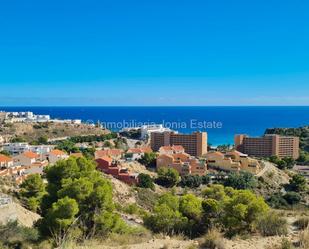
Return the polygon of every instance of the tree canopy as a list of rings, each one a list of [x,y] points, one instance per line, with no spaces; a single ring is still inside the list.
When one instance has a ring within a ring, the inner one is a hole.
[[[145,225],[154,232],[175,233],[184,233],[192,237],[198,236],[206,232],[212,226],[219,225],[223,227],[226,233],[231,234],[243,231],[249,232],[255,230],[259,218],[267,213],[269,208],[262,197],[259,197],[249,190],[236,190],[230,187],[225,187],[221,185],[212,185],[203,191],[204,198],[200,198],[192,194],[187,194],[180,197],[174,195],[170,193],[162,195],[157,201],[151,214],[146,215],[144,219]]]
[[[236,173],[230,173],[226,179],[225,178],[224,185],[227,186],[232,187],[236,189],[251,189],[256,186],[257,182],[253,175],[251,173],[240,171],[242,172]]]
[[[142,173],[141,172],[138,176],[138,187],[144,188],[148,188],[153,189],[155,188],[153,181],[153,180],[150,176],[150,175]]]
[[[144,155],[138,160],[139,162],[147,167],[155,167],[156,165],[156,157],[157,157],[156,153],[152,152],[148,153],[144,153]]]
[[[158,170],[158,178],[156,179],[156,183],[165,187],[172,187],[176,186],[179,181],[179,172],[172,168],[167,168],[163,167]]]
[[[43,236],[52,236],[58,247],[67,234],[69,229],[73,226],[86,236],[105,235],[110,232],[115,231],[119,232],[126,231],[128,227],[115,211],[114,204],[112,198],[112,187],[110,181],[105,178],[96,170],[96,166],[92,161],[83,157],[79,158],[71,157],[69,159],[58,161],[55,165],[49,166],[45,169],[45,174],[47,181],[46,189],[40,176],[38,175],[31,175],[21,186],[21,196],[30,202],[35,197],[37,201],[37,206],[40,206],[40,211],[42,218],[38,223],[39,230]]]
[[[19,194],[21,198],[29,209],[36,212],[39,208],[43,197],[46,193],[45,189],[45,185],[40,175],[38,174],[31,174],[20,186],[20,190]]]

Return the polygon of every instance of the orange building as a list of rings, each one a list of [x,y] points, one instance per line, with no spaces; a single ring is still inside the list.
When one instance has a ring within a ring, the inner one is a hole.
[[[115,160],[120,160],[124,153],[124,151],[120,149],[105,149],[103,150],[99,150],[95,151],[95,158],[99,158],[104,156],[108,156]]]
[[[154,151],[158,151],[162,146],[166,146],[181,145],[185,150],[190,155],[199,157],[206,154],[207,152],[207,133],[205,132],[195,132],[191,134],[180,134],[172,132],[154,132],[152,133],[151,134],[151,147]]]
[[[205,175],[207,171],[207,165],[205,161],[195,158],[184,152],[178,152],[174,151],[174,153],[171,153],[171,150],[166,150],[166,146],[160,148],[160,156],[159,154],[156,160],[156,165],[157,169],[164,167],[168,168],[172,168],[178,171],[180,175],[186,175],[190,174],[197,175]],[[176,148],[180,149],[180,146]],[[168,153],[163,153],[164,151]]]
[[[260,137],[250,137],[240,134],[242,135],[236,135],[234,139],[235,144],[235,148],[239,151],[252,156],[263,157],[278,156],[279,158],[290,157],[297,159],[299,156],[299,138],[292,136],[283,136],[272,134],[267,135]]]
[[[13,159],[10,157],[0,154],[0,168],[8,168],[13,166]]]
[[[218,151],[214,151],[207,153],[206,157],[208,166],[217,169],[225,171],[244,171],[249,172],[253,174],[257,174],[261,169],[260,165],[258,161],[258,160],[248,157],[248,155],[235,150],[234,150],[224,154]]]

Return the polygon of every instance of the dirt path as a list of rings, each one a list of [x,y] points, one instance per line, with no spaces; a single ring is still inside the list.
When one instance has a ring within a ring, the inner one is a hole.
[[[272,168],[272,164],[268,162],[263,161],[261,164],[262,165],[265,167],[257,174],[256,173],[256,177],[259,177],[263,175],[267,172],[271,170]]]
[[[140,244],[122,245],[115,246],[107,245],[91,245],[79,246],[75,248],[77,249],[167,249],[187,249],[190,247],[188,246],[193,246],[195,242],[190,240],[185,240],[187,241],[174,239],[170,239],[152,239],[146,242],[138,243]]]

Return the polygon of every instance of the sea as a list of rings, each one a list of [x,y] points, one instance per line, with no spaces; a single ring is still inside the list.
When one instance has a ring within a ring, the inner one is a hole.
[[[129,127],[135,127],[144,124],[162,124],[166,127],[177,131],[181,133],[190,133],[194,131],[206,131],[208,134],[208,141],[211,145],[216,146],[222,144],[233,144],[234,134],[246,134],[250,136],[260,136],[264,134],[265,129],[277,127],[285,128],[309,125],[309,106],[278,106],[222,107],[207,106],[173,107],[112,107],[108,106],[76,107],[37,107],[25,107],[21,106],[17,107],[6,107],[2,106],[0,110],[5,111],[30,111],[36,114],[49,114],[51,118],[64,119],[80,119],[84,122],[91,123],[100,123],[110,129],[116,131]]]

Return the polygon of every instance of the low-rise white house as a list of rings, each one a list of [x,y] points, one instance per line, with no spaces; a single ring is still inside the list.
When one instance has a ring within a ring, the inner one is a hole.
[[[35,153],[41,155],[42,159],[44,155],[50,152],[54,147],[53,145],[30,145],[27,143],[7,143],[2,146],[3,150],[8,151],[11,155],[15,156],[24,153],[22,152],[30,151]]]
[[[8,168],[13,167],[13,159],[10,157],[0,154],[0,168]]]
[[[5,115],[5,122],[9,123],[22,122],[36,122],[40,123],[45,122],[64,123],[81,124],[82,121],[79,119],[63,119],[65,120],[59,119],[51,119],[50,115],[35,114],[32,112],[26,111],[28,112],[6,112]]]
[[[151,125],[144,125],[140,127],[141,131],[141,138],[144,139],[149,138],[151,133],[154,132],[161,132],[172,131],[171,129],[167,128],[166,128],[161,124],[153,124]]]
[[[38,161],[32,164],[31,166],[27,167],[26,168],[24,172],[26,175],[33,174],[43,174],[43,172],[44,168],[48,165],[48,161],[46,160],[42,160],[44,161]]]
[[[131,154],[132,156],[129,158],[132,160],[137,160],[141,158],[145,153],[149,153],[153,151],[152,150],[150,147],[142,147],[140,148],[132,148],[128,149],[127,154]]]
[[[6,141],[5,140],[1,135],[0,137],[0,144],[2,144]]]
[[[34,112],[7,112],[6,115],[6,122],[46,122],[50,121],[50,115],[36,115],[32,113]]]
[[[64,152],[60,150],[56,149],[53,150],[46,154],[48,155],[46,157],[50,164],[53,164],[60,160],[65,159],[67,159],[69,156]]]
[[[14,155],[18,155],[26,151],[29,151],[29,144],[27,143],[8,143],[4,144],[2,148],[4,149],[2,150],[8,151],[11,155],[16,156]]]
[[[150,124],[148,125],[143,125],[139,127],[127,127],[122,129],[121,131],[125,131],[140,130],[141,134],[141,139],[145,139],[150,138],[150,134],[153,132],[157,132],[161,133],[166,132],[171,132],[172,130],[163,126],[162,124]],[[177,131],[174,131],[174,133],[177,133]]]
[[[21,154],[17,156],[14,157],[14,161],[15,165],[28,166],[29,166],[36,162],[40,159],[40,156],[37,154],[31,151],[26,151]]]

